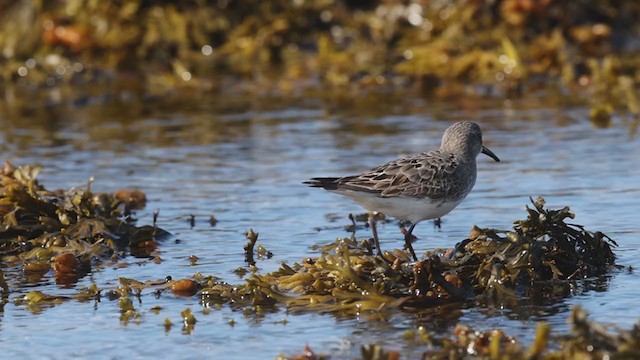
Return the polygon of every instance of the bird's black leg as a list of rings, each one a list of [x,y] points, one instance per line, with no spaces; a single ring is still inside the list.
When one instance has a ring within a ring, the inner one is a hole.
[[[350,226],[352,234],[355,236],[356,231],[357,227],[356,221],[354,215],[350,213],[348,216],[348,218],[352,221],[352,225]]]
[[[405,238],[405,248],[407,248],[410,252],[415,262],[418,260],[414,250],[411,243],[412,237],[412,233],[416,225],[417,224],[412,224],[407,232],[406,231]]]
[[[380,247],[380,245],[376,227],[376,222],[374,213],[370,212],[368,218],[368,223],[371,229],[377,253],[377,255],[383,258],[382,251]]]

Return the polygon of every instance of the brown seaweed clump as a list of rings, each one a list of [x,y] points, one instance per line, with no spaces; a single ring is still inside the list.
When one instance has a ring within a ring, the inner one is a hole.
[[[359,242],[354,238],[344,238],[321,248],[321,255],[292,265],[283,264],[279,270],[266,274],[253,273],[242,286],[231,285],[210,277],[201,279],[200,295],[205,306],[228,303],[235,307],[286,306],[289,311],[313,311],[355,314],[396,308],[427,307],[468,299],[481,295],[512,299],[538,283],[553,281],[567,281],[604,274],[614,265],[615,257],[611,248],[616,243],[602,232],[589,232],[579,225],[565,223],[574,216],[567,207],[557,210],[544,209],[545,201],[539,198],[532,201],[534,208],[527,208],[528,219],[516,221],[512,231],[474,228],[469,238],[461,242],[449,256],[430,254],[416,262],[410,262],[405,251],[395,250],[385,255],[389,262],[373,256],[368,241]]]
[[[457,246],[452,257],[446,262],[449,269],[463,279],[470,280],[470,284],[477,292],[482,293],[489,290],[504,291],[511,291],[518,285],[525,286],[537,281],[560,280],[569,280],[602,275],[614,265],[615,259],[612,247],[618,244],[600,231],[592,232],[585,230],[583,226],[565,223],[565,219],[573,219],[574,215],[567,206],[558,210],[545,210],[545,200],[539,196],[536,200],[531,199],[534,209],[527,207],[528,219],[516,221],[512,231],[498,231],[494,229],[480,229],[474,226],[469,237]]]
[[[9,264],[22,264],[25,273],[45,273],[54,268],[57,279],[73,279],[89,270],[91,259],[105,259],[128,250],[133,253],[143,256],[148,244],[167,233],[158,228],[149,226],[138,227],[134,225],[135,220],[131,215],[132,210],[140,208],[144,194],[138,191],[119,191],[115,195],[103,193],[94,193],[90,191],[91,179],[86,188],[77,189],[50,191],[38,183],[37,178],[40,168],[29,166],[17,167],[7,162],[0,171],[0,214],[3,220],[0,229],[0,255],[3,261]]]

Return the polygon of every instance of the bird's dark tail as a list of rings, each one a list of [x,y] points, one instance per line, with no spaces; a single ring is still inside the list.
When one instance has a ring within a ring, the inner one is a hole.
[[[339,184],[338,180],[341,178],[335,177],[318,177],[302,182],[311,187],[323,188],[327,190],[336,190]]]

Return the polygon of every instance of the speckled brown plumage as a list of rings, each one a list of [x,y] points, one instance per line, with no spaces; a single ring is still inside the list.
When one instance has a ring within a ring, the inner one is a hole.
[[[460,199],[465,197],[475,182],[475,173],[470,172],[468,166],[459,166],[463,160],[451,154],[443,153],[440,149],[392,161],[388,163],[367,171],[359,175],[336,178],[314,178],[307,183],[315,187],[320,187],[330,190],[347,190],[367,192],[380,197],[399,197],[428,198],[433,200]]]

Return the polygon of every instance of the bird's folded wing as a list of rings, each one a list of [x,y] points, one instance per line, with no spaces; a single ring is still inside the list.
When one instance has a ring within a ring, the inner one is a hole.
[[[452,154],[444,154],[437,150],[393,161],[365,172],[361,175],[339,178],[336,182],[339,189],[370,192],[382,197],[395,197],[402,196],[423,198],[428,197],[434,200],[449,198],[453,195],[450,191],[460,187],[458,183],[463,180],[460,176],[456,176],[459,162]]]

